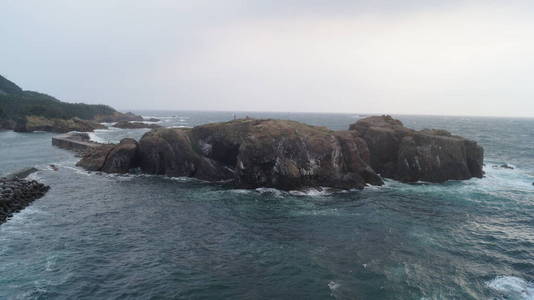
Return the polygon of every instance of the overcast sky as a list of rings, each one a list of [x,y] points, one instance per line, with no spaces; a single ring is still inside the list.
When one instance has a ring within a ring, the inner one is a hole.
[[[0,0],[0,73],[26,89],[41,91],[70,102],[105,103],[122,110],[145,109],[257,111],[283,111],[518,116],[534,117],[534,3],[530,1],[498,1],[370,0],[366,1],[348,0],[193,0],[185,1],[147,0],[143,1],[127,0]]]

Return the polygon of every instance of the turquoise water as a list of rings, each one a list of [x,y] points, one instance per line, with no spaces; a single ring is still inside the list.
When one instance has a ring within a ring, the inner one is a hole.
[[[123,176],[85,172],[75,167],[76,158],[72,153],[51,147],[49,133],[29,133],[0,132],[0,175],[25,166],[36,166],[41,170],[31,177],[51,185],[49,193],[0,227],[0,299],[534,299],[534,129],[534,120],[520,119],[397,116],[408,126],[415,128],[442,128],[479,141],[486,149],[486,178],[440,184],[404,184],[388,180],[384,187],[373,187],[360,191],[309,190],[286,192],[271,189],[241,190],[218,184],[183,178],[169,178],[154,176]],[[270,117],[296,120],[337,129],[345,129],[360,116],[352,114],[306,114],[240,113],[237,117]],[[233,119],[232,113],[186,112],[142,112],[147,116],[160,116],[164,126],[192,126],[208,122]],[[114,142],[125,136],[139,138],[146,130],[100,130],[91,136],[97,140]],[[514,170],[498,168],[503,163],[514,165]],[[50,163],[59,166],[58,172],[49,168]]]

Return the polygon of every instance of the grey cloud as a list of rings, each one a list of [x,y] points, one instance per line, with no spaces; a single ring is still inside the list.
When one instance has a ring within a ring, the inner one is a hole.
[[[2,38],[1,73],[26,88],[46,92],[66,100],[108,104],[124,109],[166,109],[283,110],[411,113],[534,115],[533,90],[524,79],[532,77],[534,63],[529,54],[534,48],[530,38],[534,32],[532,10],[528,1],[385,1],[322,1],[314,0],[260,1],[231,0],[165,1],[131,1],[5,0],[0,11],[0,34]],[[437,103],[428,107],[429,98]],[[491,103],[482,107],[479,103]]]

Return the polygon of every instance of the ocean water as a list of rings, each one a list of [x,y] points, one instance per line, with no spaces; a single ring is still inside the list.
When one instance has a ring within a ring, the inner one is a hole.
[[[242,190],[192,179],[154,176],[112,175],[84,171],[75,167],[77,159],[72,153],[50,146],[51,133],[28,133],[0,132],[0,175],[26,166],[36,166],[41,170],[30,176],[51,186],[51,191],[0,227],[0,299],[534,299],[534,128],[534,120],[497,118],[396,116],[411,128],[441,128],[477,140],[486,150],[486,178],[435,184],[402,184],[388,179],[384,187],[371,187],[361,191],[308,190],[285,192],[273,189]],[[252,116],[291,119],[335,129],[345,129],[362,115],[351,114],[240,113],[236,117]],[[209,112],[153,112],[141,114],[162,118],[160,124],[170,127],[187,126],[233,119],[233,113]],[[98,130],[91,137],[96,140],[114,142],[126,137],[140,138],[146,130]],[[497,167],[504,163],[514,166],[514,170]],[[54,171],[49,164],[55,164],[60,170]]]

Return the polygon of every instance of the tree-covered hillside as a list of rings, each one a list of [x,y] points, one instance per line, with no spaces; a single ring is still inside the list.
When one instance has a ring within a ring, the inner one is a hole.
[[[23,92],[23,90],[14,83],[10,81],[4,77],[0,75],[0,94],[18,94]]]
[[[106,105],[91,105],[80,103],[70,103],[62,102],[48,95],[31,91],[24,91],[14,83],[1,76],[0,77],[0,118],[15,120],[23,118],[26,116],[41,116],[47,118],[51,118],[70,119],[76,117],[89,120],[93,119],[98,115],[110,115],[116,112],[114,109]]]
[[[67,103],[59,101],[47,95],[36,93],[27,93],[0,95],[0,118],[15,120],[27,116],[40,116],[48,118],[53,118],[68,119],[76,117],[89,120],[93,119],[98,115],[110,115],[117,111],[107,105],[91,105],[80,103]]]

